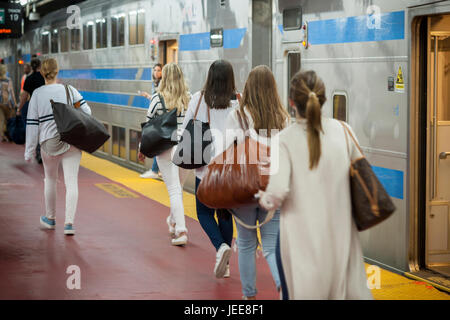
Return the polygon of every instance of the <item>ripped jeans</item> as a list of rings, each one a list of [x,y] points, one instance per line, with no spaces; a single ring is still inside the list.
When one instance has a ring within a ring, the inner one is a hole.
[[[239,267],[241,281],[243,294],[247,297],[252,297],[257,294],[256,285],[256,251],[258,244],[257,231],[248,229],[241,225],[236,220],[236,225],[238,233],[237,240],[238,249]],[[280,223],[280,212],[277,211],[272,220],[260,228],[263,253],[271,271],[277,290],[280,286],[280,279],[277,266],[275,253]],[[233,209],[234,214],[245,223],[249,225],[256,225],[257,219],[261,224],[265,219],[268,212],[256,205]]]

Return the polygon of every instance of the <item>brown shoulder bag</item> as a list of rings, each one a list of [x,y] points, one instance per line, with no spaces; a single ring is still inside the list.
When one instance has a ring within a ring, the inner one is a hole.
[[[351,190],[352,212],[353,217],[358,230],[363,231],[368,229],[380,223],[390,217],[396,209],[391,199],[373,171],[371,166],[365,157],[359,145],[349,129],[344,123],[340,122],[344,129],[345,136],[350,160],[350,184]],[[363,157],[352,160],[351,156],[348,135],[350,136],[353,142]]]

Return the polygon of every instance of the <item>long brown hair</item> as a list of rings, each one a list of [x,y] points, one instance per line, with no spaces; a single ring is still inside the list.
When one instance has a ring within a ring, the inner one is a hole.
[[[187,109],[188,104],[190,100],[190,96],[188,91],[188,87],[185,81],[184,76],[182,71],[178,65],[174,63],[169,63],[163,67],[162,72],[162,76],[161,81],[157,90],[163,97],[166,106],[168,110],[172,110],[173,108],[177,108],[179,113]]]
[[[241,114],[245,116],[244,107],[250,114],[254,123],[254,128],[256,131],[263,129],[267,130],[267,136],[270,136],[271,129],[283,129],[289,116],[287,112],[281,103],[277,88],[276,82],[272,72],[267,66],[263,65],[254,68],[250,73],[246,82],[244,89],[240,107],[241,111]]]
[[[326,93],[325,86],[322,80],[318,77],[314,71],[308,71],[302,72],[300,71],[292,78],[289,97],[294,103],[298,113],[302,118],[306,118],[307,122],[307,136],[310,160],[310,168],[311,170],[318,166],[321,155],[321,148],[320,133],[322,131],[321,109],[326,100]]]
[[[235,82],[233,68],[230,62],[223,60],[217,60],[210,66],[206,82],[203,89],[206,104],[213,109],[224,109],[229,108],[232,97],[236,92]]]

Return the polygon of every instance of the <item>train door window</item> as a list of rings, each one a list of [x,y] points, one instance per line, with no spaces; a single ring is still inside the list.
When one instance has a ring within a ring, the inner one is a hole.
[[[145,26],[145,10],[141,10],[129,12],[129,45],[143,44],[144,42]]]
[[[50,33],[49,31],[45,31],[41,33],[41,41],[42,49],[41,47],[42,53],[43,54],[47,54],[49,53],[49,49]]]
[[[101,19],[97,19],[96,22],[96,48],[106,48],[107,46],[107,20],[103,18]]]
[[[293,30],[297,30],[301,28],[302,26],[302,9],[303,8],[300,7],[296,8],[292,8],[283,10],[283,29],[286,31]]]
[[[110,140],[108,139],[103,145],[100,149],[101,151],[105,153],[109,153],[110,151]],[[109,125],[105,123],[104,124],[105,129],[109,132]]]
[[[287,85],[288,91],[287,95],[289,98],[289,94],[290,82],[291,80],[298,71],[300,71],[301,67],[301,54],[302,53],[293,51],[294,52],[288,52],[288,82],[288,87]],[[295,109],[290,106],[289,101],[288,103],[288,110],[291,116],[295,119],[296,114]]]
[[[162,40],[164,41],[159,41],[159,53],[160,51],[159,61],[163,66],[168,63],[178,63],[178,41],[176,40]]]
[[[347,115],[348,117],[347,108],[347,94],[344,92],[335,92],[333,95],[333,118],[338,120],[347,122],[348,120]]]
[[[79,51],[80,49],[80,29],[71,29],[71,50],[74,51]]]
[[[139,148],[139,143],[141,140],[141,132],[139,131],[134,130],[130,130],[129,152],[129,157],[130,161],[140,164],[144,164],[145,163],[141,161],[140,162],[138,158]]]
[[[67,28],[63,28],[59,30],[60,40],[61,52],[68,52],[69,50],[69,32]]]
[[[52,31],[51,40],[51,53],[58,53],[58,31],[59,30],[55,29]]]
[[[93,49],[93,34],[94,24],[91,20],[91,22],[87,22],[87,24],[85,25],[83,25],[83,48],[84,50],[88,50]]]
[[[112,147],[112,153],[113,155],[123,159],[126,159],[126,155],[125,136],[125,128],[114,126],[112,128],[112,139],[113,143]]]
[[[111,46],[114,47],[120,46],[124,46],[125,32],[125,16],[124,14],[120,14],[112,17],[111,18],[111,39],[112,43]]]

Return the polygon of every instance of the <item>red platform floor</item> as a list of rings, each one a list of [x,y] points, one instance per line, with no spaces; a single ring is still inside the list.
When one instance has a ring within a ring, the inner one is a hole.
[[[214,277],[215,250],[197,221],[187,217],[187,226],[189,230],[189,242],[185,248],[170,246],[170,238],[165,220],[169,212],[168,208],[141,195],[138,199],[120,199],[94,186],[98,183],[112,182],[88,169],[80,168],[79,181],[79,203],[75,221],[76,235],[71,237],[63,235],[65,191],[61,169],[58,185],[59,198],[57,204],[56,231],[40,230],[39,217],[44,214],[44,177],[42,165],[25,163],[23,159],[24,147],[0,142],[0,299],[172,299],[239,300],[242,296],[238,265],[237,252],[233,252],[230,260],[231,279],[218,279]],[[260,256],[257,260],[257,277],[258,299],[279,299],[267,262]],[[68,290],[66,283],[70,275],[65,272],[71,264],[80,267],[81,289]]]

